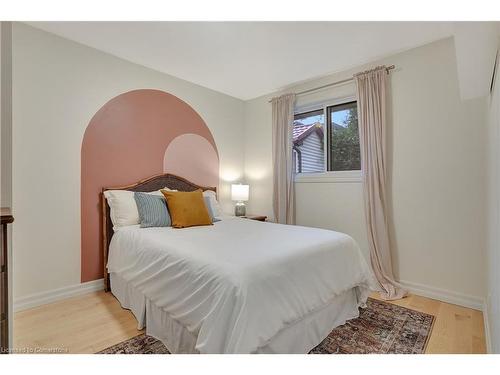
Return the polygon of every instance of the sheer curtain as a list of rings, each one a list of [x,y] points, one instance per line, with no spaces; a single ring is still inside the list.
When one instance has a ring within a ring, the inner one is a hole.
[[[385,65],[369,71],[356,74],[354,78],[357,87],[358,107],[358,121],[360,140],[365,213],[370,251],[371,264],[376,278],[381,288],[381,297],[388,300],[398,299],[405,296],[406,292],[394,279],[392,265],[387,216],[386,167],[386,81],[387,71]]]
[[[272,99],[272,117],[273,157],[273,209],[276,222],[286,224],[295,224],[294,190],[293,173],[292,142],[293,121],[294,113],[295,94],[287,94]]]

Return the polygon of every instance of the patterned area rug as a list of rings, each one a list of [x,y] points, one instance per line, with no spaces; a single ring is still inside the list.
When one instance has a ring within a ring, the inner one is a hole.
[[[309,353],[314,354],[384,354],[388,353],[405,354],[417,354],[424,353],[434,322],[434,316],[384,302],[369,298],[365,309],[360,309],[360,316],[333,330],[328,337]],[[99,352],[101,354],[169,354],[167,348],[159,341],[149,336],[142,334]]]

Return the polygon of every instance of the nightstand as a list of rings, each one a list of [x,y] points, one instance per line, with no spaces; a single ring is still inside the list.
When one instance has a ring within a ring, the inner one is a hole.
[[[244,218],[254,220],[265,222],[267,220],[267,216],[261,215],[247,215],[245,216],[241,216],[241,218]]]

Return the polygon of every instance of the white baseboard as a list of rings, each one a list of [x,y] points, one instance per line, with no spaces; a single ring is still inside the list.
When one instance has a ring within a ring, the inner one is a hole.
[[[92,281],[44,292],[32,294],[21,298],[14,299],[14,312],[21,311],[53,302],[79,295],[101,290],[104,288],[104,283],[102,279]]]
[[[425,297],[438,300],[445,302],[462,306],[478,310],[483,311],[484,307],[484,299],[480,297],[459,293],[443,289],[433,287],[421,284],[404,281],[400,281],[400,284],[412,293]]]
[[[490,296],[488,295],[485,300],[484,302],[483,309],[483,315],[485,334],[486,347],[487,353],[492,353],[492,347],[490,330],[489,315],[489,308]]]

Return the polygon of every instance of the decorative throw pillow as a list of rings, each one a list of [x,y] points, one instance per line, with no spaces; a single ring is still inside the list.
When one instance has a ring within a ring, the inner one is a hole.
[[[161,191],[165,197],[171,218],[173,228],[182,228],[194,226],[208,225],[212,225],[212,221],[208,212],[201,189],[191,192],[177,192],[162,190]]]
[[[210,206],[211,209],[214,216],[214,217],[218,217],[222,216],[222,211],[220,208],[219,202],[217,201],[217,197],[215,192],[211,190],[206,190],[203,192],[203,196],[209,198]]]
[[[204,196],[204,199],[207,210],[211,219],[213,223],[215,222],[222,221],[219,219],[215,217],[217,216],[215,216],[210,203],[210,197],[206,196]]]
[[[134,192],[134,198],[137,204],[138,214],[139,212],[140,225],[142,228],[153,227],[166,227],[171,226],[171,219],[168,210],[165,198],[161,196],[138,192]]]

